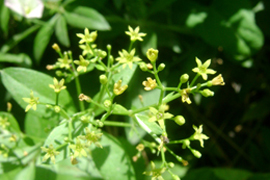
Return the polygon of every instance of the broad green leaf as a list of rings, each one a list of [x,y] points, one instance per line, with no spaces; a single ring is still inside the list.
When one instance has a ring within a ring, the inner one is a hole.
[[[103,147],[102,149],[100,148],[95,148],[92,152],[92,158],[104,179],[116,180],[123,179],[128,179],[130,180],[135,179],[135,174],[134,169],[132,165],[130,157],[128,156],[118,140],[114,137],[104,132],[100,143]]]
[[[7,37],[8,35],[9,22],[10,14],[8,9],[3,3],[0,8],[0,22],[1,28],[4,33],[4,37]]]
[[[32,111],[30,111],[26,114],[24,127],[25,129],[26,134],[32,137],[38,138],[45,140],[45,139],[49,134],[52,129],[58,124],[59,114],[58,115],[52,110],[51,109],[49,114],[49,111],[46,115],[42,116],[38,115]]]
[[[256,52],[262,47],[264,38],[262,32],[256,24],[255,17],[255,12],[249,7],[247,7],[248,1],[236,0],[233,4],[229,3],[225,0],[215,0],[212,5],[208,8],[199,7],[196,11],[192,11],[187,19],[187,26],[193,27],[194,32],[204,39],[204,41],[216,48],[222,47],[225,52],[231,55],[238,60],[243,60],[252,55]]]
[[[2,79],[3,84],[18,104],[24,109],[29,104],[21,99],[25,97],[29,98],[31,90],[33,91],[35,97],[39,97],[39,101],[45,103],[51,104],[55,104],[55,100],[56,96],[53,89],[49,88],[49,84],[53,84],[53,78],[47,75],[40,72],[23,68],[15,68],[11,67],[5,69],[1,71]],[[71,98],[67,90],[62,90],[59,95],[59,105],[69,112],[75,112],[75,107]],[[46,116],[48,111],[44,105],[38,105],[35,113],[41,116]],[[33,111],[32,109],[29,111]]]
[[[35,32],[36,30],[40,28],[40,25],[34,25],[22,32],[13,36],[7,43],[2,46],[1,51],[1,52],[5,53],[7,52],[15,46],[21,41],[31,34]]]
[[[123,115],[128,115],[129,113],[129,112],[126,108],[119,104],[118,104],[114,105],[114,106],[112,114]]]
[[[132,69],[130,69],[127,65],[124,69],[123,66],[120,66],[115,70],[119,72],[118,73],[114,75],[112,79],[113,79],[114,82],[119,82],[117,81],[122,80],[122,85],[129,84],[129,83],[131,80],[137,68],[137,64],[133,64]]]
[[[34,40],[33,50],[34,56],[37,62],[38,63],[39,63],[43,55],[43,54],[47,47],[54,30],[54,25],[56,22],[57,18],[55,17],[54,17],[51,19],[41,27],[36,36]]]
[[[55,33],[57,38],[60,43],[67,47],[71,46],[70,45],[70,43],[68,33],[67,24],[65,19],[63,15],[60,15],[56,22],[55,29]]]
[[[8,119],[9,124],[10,122],[10,126],[9,126],[6,128],[11,130],[11,132],[15,132],[20,134],[21,132],[19,125],[17,121],[12,114],[5,112],[0,112],[0,117],[4,118],[7,117]]]
[[[94,9],[88,7],[78,6],[69,11],[65,11],[64,14],[65,17],[67,22],[72,26],[80,28],[87,28],[97,30],[110,30],[110,27],[108,23],[102,15]]]
[[[4,62],[13,63],[17,64],[21,66],[30,67],[32,66],[32,61],[30,57],[26,54],[22,53],[18,54],[1,53],[0,54],[0,62]]]
[[[12,170],[5,173],[1,172],[0,175],[0,179],[3,180],[13,180],[21,170],[23,168],[19,166],[18,168]]]
[[[135,117],[138,123],[141,127],[143,129],[149,134],[150,134],[154,137],[156,141],[160,141],[160,139],[156,136],[162,134],[163,131],[162,130],[160,126],[155,122],[150,122],[148,121],[149,117],[146,115],[140,114],[136,114]]]
[[[31,162],[28,166],[24,167],[24,169],[18,173],[14,180],[34,180],[35,178],[35,166],[34,162]]]

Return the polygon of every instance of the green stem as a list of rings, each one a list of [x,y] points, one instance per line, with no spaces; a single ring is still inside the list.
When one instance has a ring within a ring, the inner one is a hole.
[[[108,126],[112,126],[125,127],[132,127],[132,125],[128,123],[120,122],[110,121],[106,121],[105,120],[104,125]]]
[[[200,75],[201,74],[196,74],[196,75],[192,81],[190,85],[190,87],[192,87],[196,81],[197,79]]]
[[[56,99],[55,104],[57,107],[59,98],[59,93],[56,93]]]
[[[130,52],[135,41],[131,41],[129,47],[128,52]]]

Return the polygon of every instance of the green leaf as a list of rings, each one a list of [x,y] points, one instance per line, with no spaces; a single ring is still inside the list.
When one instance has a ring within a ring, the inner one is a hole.
[[[115,104],[113,110],[112,114],[121,115],[128,115],[129,113],[129,112],[126,108],[119,104]]]
[[[70,43],[68,33],[67,24],[65,19],[63,15],[60,15],[56,22],[55,29],[55,33],[57,38],[60,43],[67,47],[71,46],[70,45]]]
[[[248,179],[252,174],[252,173],[248,171],[239,169],[235,169],[221,168],[213,168],[212,170],[216,175],[218,177],[223,179],[224,180],[231,180]]]
[[[5,53],[7,52],[15,46],[21,41],[34,32],[39,28],[40,28],[40,25],[34,25],[22,32],[13,36],[7,43],[2,46],[1,51],[1,52]]]
[[[1,28],[4,33],[4,37],[7,37],[8,36],[9,22],[10,14],[8,9],[4,4],[3,2],[2,5],[0,9],[0,22]]]
[[[56,96],[53,89],[49,88],[49,84],[53,84],[53,78],[45,74],[36,71],[23,68],[15,68],[11,67],[5,69],[1,71],[2,79],[3,84],[18,104],[24,109],[28,104],[21,98],[26,97],[30,97],[30,91],[33,91],[35,97],[39,97],[39,101],[45,103],[51,104],[55,104]],[[62,90],[59,95],[59,105],[63,107],[69,112],[75,112],[75,107],[71,98],[67,90]],[[48,113],[45,113],[48,111],[44,105],[38,105],[37,110],[33,112],[39,115],[44,116]]]
[[[58,124],[58,120],[59,118],[57,114],[53,111],[51,109],[51,113],[50,115],[48,111],[47,114],[43,116],[38,115],[32,111],[27,112],[25,119],[25,123],[24,126],[26,134],[32,137],[39,138],[40,138],[39,141],[44,140],[49,134],[54,127]]]
[[[17,64],[21,66],[30,67],[32,66],[32,61],[30,57],[26,54],[22,53],[18,54],[1,53],[0,54],[0,62],[4,62],[13,63]]]
[[[132,69],[130,69],[127,65],[124,69],[122,68],[124,67],[120,66],[115,70],[119,72],[112,77],[112,78],[114,82],[119,82],[117,81],[122,80],[122,85],[129,84],[129,83],[131,80],[137,68],[137,64],[133,64]]]
[[[56,16],[55,17],[51,19],[41,27],[36,36],[34,40],[34,45],[33,50],[34,56],[37,62],[38,63],[39,63],[43,55],[43,54],[47,47],[54,30],[54,25],[57,19]]]
[[[10,126],[7,128],[11,130],[11,132],[15,132],[20,134],[21,132],[19,125],[17,121],[12,114],[5,112],[0,112],[0,117],[5,117],[3,118],[7,117],[8,119],[9,124],[10,122]]]
[[[222,47],[225,52],[233,56],[238,60],[243,60],[252,55],[256,52],[262,47],[264,39],[261,31],[256,24],[254,11],[249,7],[242,6],[244,4],[246,5],[250,3],[248,1],[236,0],[233,4],[229,3],[225,0],[217,0],[208,8],[204,8],[202,7],[192,11],[192,12],[187,19],[187,25],[193,28],[194,32],[204,39],[204,41],[216,48]]]
[[[146,115],[140,114],[136,114],[135,117],[138,123],[141,127],[143,129],[148,133],[152,135],[153,135],[156,140],[158,139],[156,135],[158,135],[162,134],[163,131],[159,125],[155,122],[150,122],[148,121],[149,117]]]
[[[110,27],[108,23],[102,15],[94,9],[87,7],[79,6],[77,6],[70,11],[65,11],[64,14],[65,17],[67,22],[72,26],[80,28],[86,28],[98,30],[110,30]]]
[[[92,158],[104,179],[116,180],[123,179],[128,179],[130,180],[135,179],[135,174],[134,169],[132,165],[131,160],[121,145],[121,143],[114,137],[104,132],[100,143],[102,144],[103,148],[95,148],[92,152]]]
[[[27,166],[23,169],[23,170],[18,173],[14,180],[26,180],[24,179],[30,180],[34,180],[35,178],[35,166],[34,162],[32,162]]]
[[[21,170],[23,168],[19,167],[17,168],[12,170],[5,173],[1,173],[0,175],[0,179],[3,180],[13,180]]]

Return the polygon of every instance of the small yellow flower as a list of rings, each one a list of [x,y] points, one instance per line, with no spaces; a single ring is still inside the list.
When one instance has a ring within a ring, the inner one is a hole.
[[[64,53],[64,57],[62,58],[58,58],[58,62],[56,64],[61,68],[69,69],[70,67],[70,65],[72,62],[73,61],[68,58],[68,54],[66,53]]]
[[[197,67],[192,69],[192,71],[197,73],[201,75],[204,80],[207,80],[207,74],[214,74],[217,72],[211,69],[208,69],[209,65],[210,66],[211,61],[209,58],[203,65],[201,61],[199,61],[201,60],[196,57],[195,59],[197,64]]]
[[[188,89],[183,89],[180,93],[182,97],[182,102],[188,102],[186,103],[191,104],[191,101],[189,97],[189,91],[191,91],[187,88]]]
[[[202,140],[206,140],[210,138],[209,137],[202,133],[203,129],[203,125],[200,125],[198,129],[194,124],[193,126],[194,131],[195,129],[195,133],[192,135],[191,139],[195,140],[199,140],[200,142],[201,147],[204,147],[204,141]]]
[[[100,130],[92,131],[88,130],[90,129],[86,127],[85,130],[85,135],[81,136],[78,137],[81,139],[86,140],[88,145],[91,145],[93,143],[98,147],[102,148],[102,145],[98,142],[101,138],[103,134],[104,133],[100,133]]]
[[[118,82],[114,84],[114,88],[113,91],[115,95],[120,95],[121,94],[127,89],[128,85],[125,85],[121,86],[122,84],[122,80],[119,80]]]
[[[223,85],[221,86],[225,85],[225,83],[221,74],[219,74],[219,75],[212,79],[211,81],[212,85]]]
[[[74,158],[83,156],[86,157],[87,155],[86,150],[85,152],[86,146],[86,145],[81,143],[80,139],[78,138],[76,138],[76,144],[73,144],[69,145],[69,148],[73,150],[74,152]]]
[[[37,104],[40,102],[38,101],[39,99],[38,97],[34,97],[32,89],[30,93],[30,98],[22,98],[25,102],[29,103],[26,107],[25,112],[26,112],[32,108],[34,110],[38,109],[37,108]]]
[[[91,48],[89,44],[85,44],[87,45],[79,45],[79,47],[83,50],[82,55],[84,56],[88,54],[93,55],[94,55],[94,51],[93,50],[98,46],[95,44],[91,44]]]
[[[49,87],[53,89],[54,89],[55,92],[58,93],[62,90],[66,89],[66,85],[65,87],[64,84],[65,80],[63,79],[61,79],[58,83],[58,81],[55,77],[53,80],[54,84],[52,85],[53,84],[49,84]]]
[[[143,144],[138,144],[136,147],[136,148],[139,152],[143,151],[145,147],[144,146]]]
[[[153,79],[149,77],[148,76],[147,81],[143,81],[142,83],[145,87],[143,88],[147,91],[149,91],[155,89],[157,85],[156,80],[155,78],[153,81]]]
[[[134,31],[132,27],[131,29],[131,26],[128,26],[129,31],[126,31],[125,33],[130,36],[130,40],[133,42],[137,41],[135,40],[143,41],[142,37],[146,36],[146,33],[139,33],[140,28],[139,27],[139,26],[135,28],[135,29]]]
[[[146,52],[147,57],[152,63],[155,62],[158,56],[158,53],[159,51],[152,48],[150,48],[149,50],[148,48],[147,54]]]
[[[56,52],[60,52],[61,50],[57,43],[54,43],[52,46],[52,47]]]
[[[155,179],[160,180],[164,180],[162,176],[162,175],[166,170],[166,168],[165,167],[161,168],[157,168],[156,169],[155,164],[152,160],[151,163],[151,171],[146,171],[142,173],[149,176],[152,176],[151,180],[157,180]]]
[[[142,60],[138,57],[133,55],[135,55],[135,49],[132,49],[130,53],[129,54],[126,50],[122,50],[122,53],[120,50],[119,53],[120,57],[116,58],[116,61],[119,61],[119,63],[123,64],[123,68],[125,68],[127,64],[131,70],[132,68],[133,62],[138,62]]]
[[[96,31],[89,33],[89,29],[87,28],[84,29],[84,34],[79,33],[75,35],[78,35],[76,36],[82,39],[79,41],[79,44],[88,43],[86,44],[94,42],[96,40],[97,36],[97,31]]]
[[[50,144],[48,148],[42,147],[41,148],[42,151],[47,153],[45,155],[42,160],[42,161],[46,161],[49,157],[51,159],[52,163],[56,164],[55,163],[55,156],[56,156],[61,152],[56,151],[52,144]]]
[[[6,158],[7,158],[9,153],[9,149],[5,144],[1,144],[0,147],[0,155],[1,155]]]
[[[6,129],[7,126],[10,126],[10,122],[9,122],[7,117],[0,117],[0,127],[3,127],[1,128]]]
[[[80,66],[77,67],[77,71],[80,72],[81,71],[86,72],[87,68],[89,64],[89,61],[84,59],[82,55],[80,55],[79,58],[81,60],[74,60],[74,63]]]
[[[147,120],[150,122],[158,121],[159,124],[162,129],[166,128],[165,127],[164,122],[165,119],[169,119],[173,117],[173,114],[165,112],[166,111],[168,110],[168,105],[164,104],[163,104],[159,107],[158,111],[156,108],[150,107],[149,108],[150,114],[150,118]]]

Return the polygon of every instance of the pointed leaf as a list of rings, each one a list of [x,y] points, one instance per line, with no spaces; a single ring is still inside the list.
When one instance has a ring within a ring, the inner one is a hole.
[[[15,132],[20,134],[21,132],[19,125],[17,121],[12,114],[5,112],[0,112],[0,117],[4,118],[7,117],[8,119],[9,124],[10,122],[10,126],[8,126],[8,130],[9,129],[12,131],[10,132]]]
[[[85,28],[93,29],[98,30],[110,30],[110,27],[108,23],[102,15],[94,9],[87,7],[78,6],[69,11],[65,11],[64,15],[66,19],[67,22],[72,26],[84,29]]]
[[[55,33],[57,38],[60,43],[67,47],[71,46],[70,45],[70,43],[68,33],[67,24],[65,19],[63,15],[60,15],[56,22],[55,29]]]
[[[26,54],[22,53],[18,54],[1,53],[0,54],[0,62],[4,62],[13,63],[17,64],[21,66],[30,67],[32,66],[32,62],[30,57]]]

